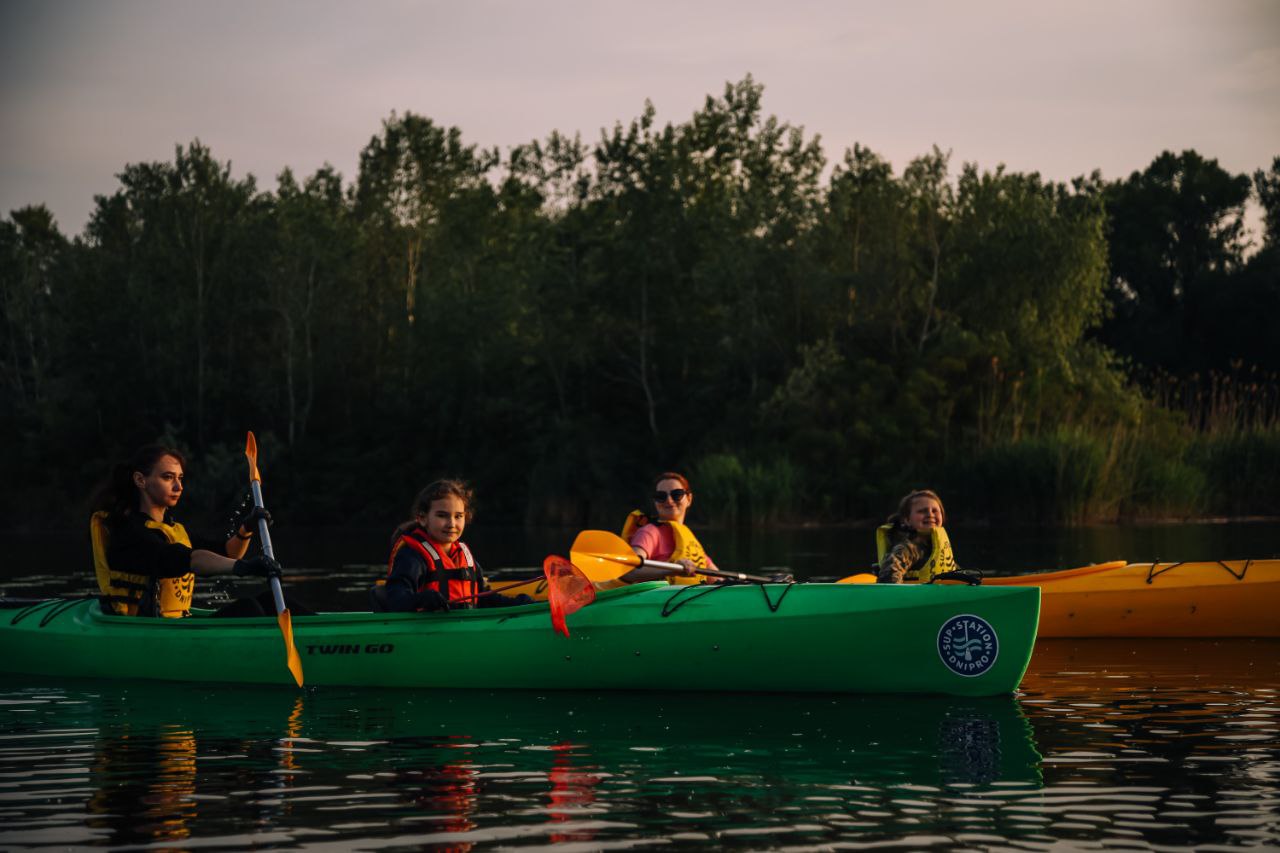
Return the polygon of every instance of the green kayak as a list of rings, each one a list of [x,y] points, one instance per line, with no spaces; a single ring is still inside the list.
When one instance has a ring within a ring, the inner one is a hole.
[[[293,619],[293,632],[308,686],[357,686],[439,688],[603,689],[870,693],[933,693],[972,696],[1008,694],[1018,686],[1031,656],[1039,614],[1040,589],[1033,587],[793,584],[676,587],[654,581],[600,593],[594,603],[569,616],[570,638],[553,632],[545,602],[509,608],[426,614],[329,613]],[[202,612],[184,620],[105,616],[94,599],[50,601],[0,613],[0,672],[54,676],[293,685],[275,618],[213,618]]]

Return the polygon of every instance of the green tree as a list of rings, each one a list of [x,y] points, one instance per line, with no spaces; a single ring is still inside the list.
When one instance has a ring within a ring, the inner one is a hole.
[[[459,232],[450,229],[448,214],[467,193],[487,193],[486,175],[497,163],[497,154],[464,143],[460,129],[438,127],[431,120],[408,112],[402,117],[392,116],[362,152],[354,194],[355,214],[363,235],[366,315],[371,323],[365,330],[369,339],[383,342],[367,365],[376,377],[394,364],[394,373],[381,380],[399,388],[410,379],[415,353],[410,332],[416,321],[422,296],[431,289],[444,289],[466,277],[447,265],[450,249],[445,239]]]
[[[589,145],[556,132],[500,155],[421,115],[390,116],[363,149],[352,185],[327,166],[304,180],[285,168],[274,192],[260,192],[196,140],[168,162],[125,165],[117,191],[98,199],[84,235],[68,243],[41,207],[15,212],[0,228],[0,426],[16,438],[1,471],[13,482],[48,483],[4,504],[31,519],[70,509],[106,461],[157,437],[194,450],[204,511],[216,509],[239,480],[239,443],[247,426],[282,452],[272,466],[274,505],[309,520],[390,522],[426,477],[460,475],[478,485],[486,518],[583,525],[614,521],[649,475],[668,466],[695,472],[707,494],[725,500],[717,519],[842,519],[882,515],[894,494],[928,481],[964,505],[1000,513],[1029,505],[1038,517],[1071,519],[1270,502],[1264,475],[1233,499],[1231,468],[1269,469],[1280,380],[1270,320],[1280,311],[1280,250],[1276,227],[1280,158],[1252,178],[1268,224],[1262,249],[1246,259],[1241,216],[1251,185],[1194,152],[1160,155],[1146,170],[1109,185],[1096,172],[1064,186],[1030,175],[965,165],[956,174],[937,146],[897,173],[877,154],[855,143],[825,182],[820,140],[764,111],[764,88],[749,77],[727,84],[684,120],[660,124],[651,104]],[[1172,384],[1164,402],[1205,390],[1210,412],[1163,412],[1128,385],[1119,354],[1132,362],[1182,372],[1214,367],[1212,377]],[[350,491],[373,470],[381,477],[375,493]]]
[[[979,445],[995,440],[1018,440],[1023,434],[1089,416],[1090,395],[1083,392],[1099,362],[1086,337],[1104,317],[1107,262],[1103,209],[1097,196],[1074,195],[1060,185],[1046,184],[1036,175],[979,172],[976,166],[966,165],[958,182],[953,238],[953,261],[948,268],[941,306],[954,331],[946,350],[961,356],[967,365],[966,375],[949,377],[957,386],[956,403],[970,409],[960,415],[976,429]]]
[[[801,250],[817,216],[822,155],[816,139],[761,113],[761,88],[749,78],[726,86],[723,98],[710,98],[687,123],[655,129],[652,105],[628,127],[616,126],[595,151],[599,179],[590,212],[595,221],[613,224],[600,230],[599,250],[589,256],[593,278],[602,284],[598,303],[606,306],[614,324],[614,353],[603,368],[623,386],[636,387],[650,438],[663,455],[725,439],[724,424],[747,421],[785,371],[780,365],[795,349],[808,263]],[[728,417],[706,416],[727,402]]]
[[[263,227],[273,240],[268,252],[270,274],[264,284],[264,300],[270,314],[279,321],[270,325],[270,346],[263,356],[280,365],[282,376],[284,433],[290,446],[307,434],[316,403],[318,366],[339,367],[328,346],[342,341],[340,317],[351,307],[342,303],[341,289],[353,280],[357,236],[340,175],[327,165],[299,185],[289,169],[282,171],[273,203],[263,214]]]
[[[924,282],[923,303],[918,309],[921,316],[919,333],[915,347],[917,354],[922,354],[929,339],[937,332],[936,305],[945,247],[948,241],[953,199],[952,189],[947,180],[949,153],[945,154],[935,146],[931,154],[915,159],[904,172],[902,183],[905,190],[915,226],[913,230],[916,278]]]
[[[1280,156],[1273,158],[1269,171],[1259,169],[1253,173],[1253,185],[1264,214],[1264,247],[1274,247],[1280,244]]]
[[[1180,372],[1218,366],[1217,342],[1225,330],[1204,321],[1216,311],[1231,274],[1242,266],[1244,245],[1243,216],[1250,189],[1248,177],[1227,173],[1214,159],[1205,159],[1193,150],[1180,153],[1162,152],[1147,169],[1109,187],[1105,195],[1109,219],[1109,240],[1112,280],[1109,296],[1113,314],[1104,331],[1103,339],[1121,353],[1145,365]]]
[[[113,288],[108,300],[115,308],[99,318],[85,318],[91,329],[100,321],[113,324],[98,331],[105,339],[125,328],[130,339],[110,348],[123,357],[113,361],[113,370],[132,373],[134,390],[122,400],[155,424],[172,423],[199,447],[204,447],[209,433],[211,401],[236,383],[237,367],[232,358],[237,330],[230,321],[246,296],[242,284],[253,277],[246,247],[248,213],[257,196],[254,178],[232,179],[230,163],[219,163],[199,140],[176,148],[174,163],[131,164],[119,176],[122,187],[111,197],[99,198],[88,229],[90,241],[110,269],[101,283]],[[119,378],[110,386],[124,391]]]
[[[49,210],[42,205],[14,210],[7,221],[0,222],[0,312],[4,315],[0,328],[0,369],[3,375],[3,386],[13,410],[37,408],[47,403],[54,364],[54,349],[59,342],[57,299],[54,276],[68,249],[68,243],[58,229]]]
[[[856,144],[834,169],[826,195],[826,211],[814,233],[815,255],[829,282],[810,308],[817,326],[811,336],[820,337],[841,328],[859,327],[859,338],[868,343],[868,350],[899,354],[909,334],[904,299],[910,289],[902,278],[909,265],[910,210],[902,185],[895,179],[890,164],[868,149]]]

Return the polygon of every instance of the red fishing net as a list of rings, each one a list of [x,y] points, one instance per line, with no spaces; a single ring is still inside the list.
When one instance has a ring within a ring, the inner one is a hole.
[[[571,562],[560,556],[550,555],[544,561],[544,573],[548,583],[547,590],[553,628],[567,637],[569,633],[565,619],[568,615],[593,602],[595,597],[595,588],[591,581]]]

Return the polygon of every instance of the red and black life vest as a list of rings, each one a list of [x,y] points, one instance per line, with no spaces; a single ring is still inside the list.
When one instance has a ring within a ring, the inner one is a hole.
[[[435,589],[448,601],[474,607],[480,591],[480,576],[471,552],[464,543],[459,542],[447,549],[432,540],[421,526],[415,526],[403,534],[392,548],[388,564],[389,579],[395,558],[401,547],[410,547],[421,556],[426,564],[426,568],[417,591],[421,592],[427,589]]]

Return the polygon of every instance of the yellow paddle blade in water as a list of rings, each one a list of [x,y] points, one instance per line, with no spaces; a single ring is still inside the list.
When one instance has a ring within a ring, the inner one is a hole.
[[[290,611],[286,609],[278,613],[278,623],[285,642],[287,657],[287,665],[298,686],[302,687],[304,683],[302,666],[300,657],[295,646],[293,637]]]

